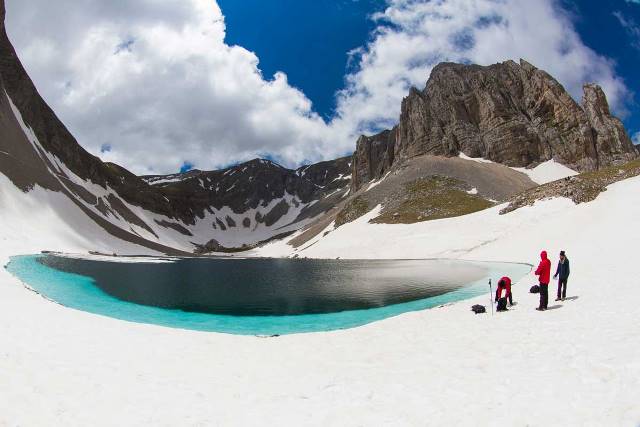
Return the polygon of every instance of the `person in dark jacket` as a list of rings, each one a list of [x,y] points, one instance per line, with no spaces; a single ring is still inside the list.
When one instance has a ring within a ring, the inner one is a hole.
[[[535,310],[543,311],[547,309],[548,303],[548,287],[550,280],[550,275],[551,263],[547,256],[547,251],[542,251],[540,255],[541,260],[535,272],[536,275],[539,276],[540,300],[539,307]]]
[[[504,299],[508,298],[509,304],[511,306],[513,306],[513,302],[511,290],[511,279],[505,276],[501,278],[498,282],[498,286],[496,290],[495,298],[495,302],[499,303],[497,311],[506,311],[506,301],[500,303],[502,296],[503,290],[505,294]]]
[[[558,278],[558,282],[557,295],[556,301],[562,300],[564,301],[566,297],[566,291],[568,278],[570,273],[570,269],[569,260],[566,256],[565,251],[561,251],[559,260],[556,271],[553,277],[554,279]]]

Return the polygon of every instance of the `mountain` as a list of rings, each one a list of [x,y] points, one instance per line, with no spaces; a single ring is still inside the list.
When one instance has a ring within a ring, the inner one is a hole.
[[[27,194],[37,187],[58,193],[69,200],[102,229],[117,238],[165,253],[190,253],[214,240],[220,249],[245,247],[295,230],[333,206],[334,202],[347,192],[350,184],[350,157],[289,170],[267,160],[255,160],[220,171],[197,171],[162,177],[138,177],[117,164],[103,162],[83,149],[41,97],[25,70],[8,38],[4,24],[6,11],[4,1],[0,2],[0,170],[14,185]],[[59,217],[68,216],[68,212],[60,211]]]
[[[398,126],[375,135],[359,137],[352,156],[291,169],[261,158],[215,171],[194,170],[180,174],[137,176],[118,165],[104,162],[84,150],[39,94],[19,60],[4,28],[5,4],[0,0],[0,172],[29,199],[33,209],[51,210],[73,230],[79,212],[105,234],[161,253],[182,254],[244,250],[301,230],[292,243],[301,246],[321,232],[326,233],[378,208],[370,221],[385,223],[410,223],[467,214],[507,200],[540,184],[515,167],[532,167],[550,164],[586,172],[634,159],[639,155],[620,121],[611,115],[604,92],[596,85],[585,85],[582,105],[577,104],[554,78],[524,61],[482,66],[444,63],[435,67],[423,91],[412,89],[402,103]],[[468,158],[485,157],[493,164]],[[46,190],[47,198],[37,191]]]
[[[434,68],[423,91],[413,88],[403,101],[398,126],[370,137],[362,137],[358,140],[352,168],[353,174],[353,189],[357,191],[364,183],[380,178],[395,165],[421,155],[453,157],[461,153],[472,158],[480,157],[513,167],[532,167],[552,159],[577,171],[591,171],[614,164],[621,164],[636,158],[638,154],[621,122],[611,115],[606,97],[601,88],[593,84],[585,84],[582,105],[574,101],[567,91],[549,74],[522,60],[518,63],[512,61],[486,66],[446,63],[441,63]]]

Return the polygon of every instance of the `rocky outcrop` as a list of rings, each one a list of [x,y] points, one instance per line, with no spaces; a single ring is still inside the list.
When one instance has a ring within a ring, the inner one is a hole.
[[[392,130],[386,130],[376,135],[370,137],[362,136],[358,139],[351,167],[352,183],[352,187],[359,188],[362,183],[381,178],[384,172],[390,168],[394,161],[394,154],[396,139],[398,132],[397,127]]]
[[[527,167],[552,159],[579,171],[588,171],[634,159],[638,155],[621,122],[610,114],[605,95],[597,85],[585,84],[583,104],[579,105],[553,77],[523,60],[519,64],[513,61],[487,66],[442,63],[434,68],[424,90],[412,89],[403,101],[398,127],[392,131],[385,131],[373,137],[361,137],[353,162],[353,189],[359,188],[363,183],[380,176],[384,171],[371,175],[372,166],[386,165],[391,157],[393,163],[400,163],[418,155],[455,156],[463,153],[471,157],[481,157],[510,166]],[[389,132],[396,133],[393,156],[388,155],[388,150],[375,150],[373,143],[384,138]]]
[[[595,146],[598,156],[599,166],[604,166],[624,163],[634,159],[637,155],[637,149],[633,144],[628,135],[621,121],[617,118],[611,115],[608,102],[602,89],[598,85],[590,84],[584,85],[584,95],[582,101],[582,105],[591,126],[595,140]]]
[[[301,177],[312,182],[317,186],[330,191],[344,187],[345,183],[349,182],[351,178],[351,155],[333,160],[321,162],[301,167],[296,170],[296,174]]]

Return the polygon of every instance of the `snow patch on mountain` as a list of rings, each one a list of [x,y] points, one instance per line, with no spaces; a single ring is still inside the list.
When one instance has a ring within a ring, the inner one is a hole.
[[[559,163],[552,159],[545,162],[531,169],[523,168],[511,168],[529,176],[531,180],[539,184],[543,184],[579,174],[575,171],[560,163]]]

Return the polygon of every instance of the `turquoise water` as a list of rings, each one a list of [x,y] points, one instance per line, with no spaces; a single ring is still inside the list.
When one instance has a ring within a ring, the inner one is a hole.
[[[27,255],[12,257],[7,270],[45,297],[67,307],[127,321],[159,325],[167,327],[245,335],[276,335],[326,331],[356,327],[407,312],[427,309],[444,304],[467,299],[485,294],[488,298],[488,279],[492,278],[495,283],[499,277],[506,275],[517,281],[530,271],[530,266],[524,264],[471,262],[475,266],[480,266],[488,272],[486,277],[450,292],[414,301],[380,307],[331,313],[270,316],[242,316],[192,312],[147,306],[121,300],[103,292],[92,277],[61,271],[47,266],[38,261],[45,255]],[[242,262],[242,260],[229,260],[230,263]],[[147,268],[153,268],[153,264],[149,264]]]

